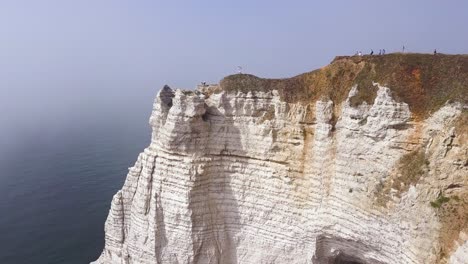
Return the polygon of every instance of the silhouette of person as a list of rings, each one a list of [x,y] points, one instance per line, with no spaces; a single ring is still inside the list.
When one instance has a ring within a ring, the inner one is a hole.
[[[375,52],[371,49],[370,55],[373,55],[374,53]]]

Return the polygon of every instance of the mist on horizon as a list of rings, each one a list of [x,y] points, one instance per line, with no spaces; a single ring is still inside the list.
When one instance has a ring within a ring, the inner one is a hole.
[[[409,52],[431,52],[435,48],[444,53],[468,53],[468,17],[464,14],[468,7],[467,1],[387,1],[378,5],[373,1],[328,1],[324,3],[309,1],[233,1],[229,2],[209,1],[185,2],[140,1],[136,2],[103,0],[63,1],[57,0],[35,1],[7,0],[0,3],[0,125],[0,144],[22,142],[25,135],[48,134],[52,140],[56,131],[91,128],[102,123],[107,124],[117,123],[122,127],[135,125],[146,126],[154,98],[159,88],[168,83],[172,87],[190,89],[202,81],[218,82],[223,76],[234,73],[240,64],[246,72],[265,77],[288,77],[326,65],[337,55],[350,55],[359,50],[366,54],[372,49],[376,52],[383,47],[389,52],[400,51],[403,44]]]

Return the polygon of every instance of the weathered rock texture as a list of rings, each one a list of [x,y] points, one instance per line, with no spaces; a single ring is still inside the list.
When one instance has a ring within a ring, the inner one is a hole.
[[[123,188],[114,196],[105,228],[105,248],[96,263],[383,263],[468,263],[468,189],[467,80],[468,59],[462,56],[391,55],[377,58],[339,58],[330,65],[317,71],[284,80],[266,80],[247,75],[229,76],[218,85],[200,88],[196,91],[173,90],[166,86],[157,95],[150,121],[153,130],[151,144],[139,156],[134,166],[130,168]],[[407,87],[406,94],[402,83],[397,89],[390,85],[400,78]],[[443,72],[432,70],[451,60]],[[382,72],[383,63],[389,65],[391,72]],[[444,79],[447,86],[440,88]],[[375,83],[366,82],[371,77]]]

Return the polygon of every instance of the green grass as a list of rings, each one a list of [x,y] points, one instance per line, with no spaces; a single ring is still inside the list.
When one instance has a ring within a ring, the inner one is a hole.
[[[439,208],[445,203],[449,202],[450,200],[450,198],[448,197],[446,197],[441,194],[435,201],[431,201],[430,204],[433,208]]]

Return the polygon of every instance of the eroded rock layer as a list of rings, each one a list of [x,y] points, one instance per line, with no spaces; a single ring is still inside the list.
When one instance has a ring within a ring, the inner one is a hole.
[[[370,101],[353,102],[360,92],[360,85],[351,85],[340,102],[324,96],[309,101],[287,100],[282,90],[255,88],[235,90],[217,86],[202,87],[196,91],[173,90],[166,86],[157,95],[150,121],[153,130],[151,144],[142,152],[129,172],[123,187],[114,197],[105,227],[105,248],[96,263],[256,263],[380,263],[384,264],[411,263],[467,263],[468,242],[468,182],[467,105],[463,98],[447,101],[443,106],[425,115],[415,115],[412,111],[414,105],[395,96],[391,86],[373,82],[375,93]]]

